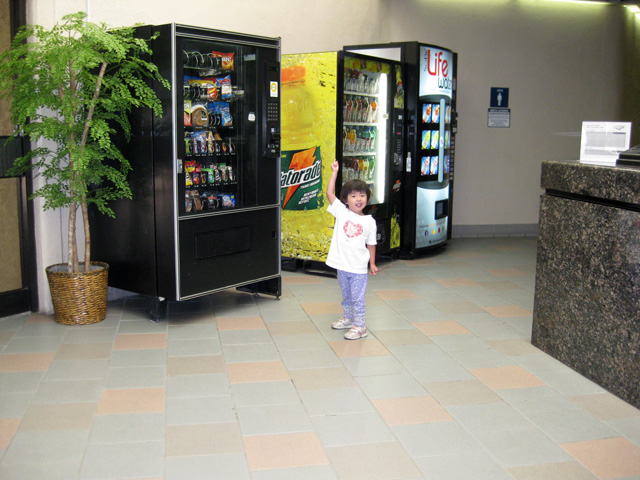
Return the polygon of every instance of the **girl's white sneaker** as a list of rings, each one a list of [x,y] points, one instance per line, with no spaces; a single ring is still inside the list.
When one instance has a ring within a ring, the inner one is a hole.
[[[331,325],[333,329],[350,329],[354,325],[352,320],[346,319],[344,316],[337,321],[332,323],[332,325]]]
[[[367,327],[361,327],[353,326],[344,336],[344,338],[350,340],[354,340],[362,338],[367,336],[368,334],[366,328]]]

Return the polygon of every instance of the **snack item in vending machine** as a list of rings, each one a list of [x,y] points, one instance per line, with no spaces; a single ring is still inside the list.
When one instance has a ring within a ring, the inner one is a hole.
[[[189,134],[185,132],[184,138],[185,154],[186,155],[191,155],[192,153],[192,149],[191,138]]]
[[[230,71],[234,70],[234,61],[235,53],[225,53],[213,51],[211,54],[211,59],[220,59],[221,65],[222,70]]]
[[[206,200],[207,208],[213,210],[214,210],[220,207],[220,200],[219,196],[211,192],[207,192],[205,193],[206,197]]]
[[[231,77],[227,75],[227,76],[217,79],[219,91],[220,91],[220,97],[224,100],[231,99],[233,95],[233,91],[231,81]]]
[[[236,206],[235,197],[235,195],[231,194],[224,194],[220,197],[222,197],[222,207],[225,208],[231,208]]]
[[[222,182],[222,177],[221,173],[220,168],[218,165],[214,165],[213,167],[214,173],[214,184],[216,185],[220,185]]]
[[[222,183],[226,184],[227,182],[228,184],[228,173],[226,164],[222,163],[220,164],[219,165],[219,169],[221,177]]]

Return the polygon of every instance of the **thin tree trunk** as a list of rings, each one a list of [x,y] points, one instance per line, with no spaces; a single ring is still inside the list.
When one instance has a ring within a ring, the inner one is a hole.
[[[74,202],[69,208],[69,213],[68,244],[68,272],[77,272],[79,269],[79,262],[77,249],[76,244],[76,230],[75,225],[76,219],[77,203]]]
[[[84,247],[84,264],[85,272],[90,272],[90,230],[89,225],[88,210],[84,193],[83,195],[83,200],[81,204],[82,217],[84,229],[85,242]]]

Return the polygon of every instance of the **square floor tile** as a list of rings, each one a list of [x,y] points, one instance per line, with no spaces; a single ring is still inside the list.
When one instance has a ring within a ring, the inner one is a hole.
[[[359,480],[363,479],[372,480],[405,479],[421,478],[420,470],[399,443],[395,442],[375,443],[349,446],[348,449],[338,447],[334,448],[330,447],[326,449],[328,455],[338,475],[341,480]],[[353,461],[355,457],[359,461]]]
[[[566,451],[600,478],[622,478],[627,477],[640,476],[640,447],[635,445],[625,438],[608,438],[600,440],[590,440],[582,442],[566,443],[561,445]]]
[[[294,384],[297,390],[302,391],[306,390],[323,389],[349,388],[357,385],[353,378],[345,368],[318,368],[316,369],[308,369],[294,370],[290,372]]]
[[[251,478],[245,454],[234,453],[226,454],[174,457],[167,457],[165,463],[165,480],[211,480],[213,471],[218,478],[226,480],[247,480]]]
[[[272,336],[285,335],[297,335],[314,334],[318,332],[316,326],[310,321],[291,321],[287,322],[269,322],[267,327]]]
[[[436,283],[437,282],[444,286],[448,288],[465,287],[473,287],[478,286],[478,283],[472,280],[464,278],[450,278],[448,279],[436,279]]]
[[[259,470],[298,467],[310,465],[322,465],[329,464],[328,458],[316,433],[312,432],[303,432],[278,435],[250,436],[244,438],[244,444],[250,470],[254,471]]]
[[[477,452],[483,450],[480,444],[462,427],[456,422],[437,422],[435,423],[426,423],[418,424],[393,426],[392,429],[397,438],[399,439],[412,458],[429,457],[436,455],[454,454],[466,452]]]
[[[216,319],[217,326],[219,331],[232,330],[262,329],[267,329],[263,320],[260,316],[256,316],[252,317],[224,317]]]
[[[321,350],[297,350],[281,351],[280,355],[285,365],[288,370],[295,370],[317,368],[335,368],[342,367],[341,361],[333,350],[328,347],[325,342],[325,348]]]
[[[504,468],[539,464],[565,462],[571,460],[571,456],[567,454],[564,450],[536,427],[532,426],[525,428],[515,428],[475,432],[474,436]]]
[[[390,398],[384,399],[373,399],[372,402],[384,420],[389,425],[402,425],[424,423],[445,422],[454,420],[450,414],[438,403],[436,399],[430,396],[415,396],[413,397]]]
[[[600,420],[614,420],[628,418],[636,418],[640,417],[640,410],[627,403],[621,399],[607,392],[603,393],[575,396],[570,397],[574,402],[591,413],[595,417]]]
[[[80,480],[106,480],[116,478],[120,479],[161,477],[163,472],[162,466],[164,457],[164,442],[142,442],[138,443],[94,444],[88,446],[85,453],[80,474]]]
[[[227,375],[224,373],[216,374],[188,375],[175,376],[167,378],[166,392],[167,398],[192,397],[225,396],[230,395],[230,387]]]
[[[562,444],[561,446],[572,456],[578,460],[597,476],[602,479],[608,479],[640,476],[640,447],[623,438],[611,438],[604,439]]]
[[[168,376],[188,375],[211,374],[227,373],[223,355],[204,355],[202,356],[180,356],[170,357],[166,360]]]
[[[3,467],[36,463],[75,463],[78,468],[84,456],[89,430],[81,430],[55,431],[51,430],[40,432],[16,432],[1,461]],[[38,453],[34,459],[34,452]],[[37,462],[33,461],[37,458]]]
[[[379,416],[377,412],[360,412],[358,413],[344,414],[325,416],[315,416],[311,418],[319,437],[325,447],[336,447],[340,446],[345,447],[358,444],[391,442],[395,441],[394,436],[390,429]]]
[[[432,302],[433,306],[442,312],[448,314],[465,314],[478,313],[483,311],[481,307],[478,306],[471,302],[465,301],[458,302]]]
[[[104,390],[100,396],[97,412],[98,415],[109,414],[143,413],[148,412],[165,412],[165,388],[141,388],[139,389],[126,389]]]
[[[13,418],[9,419],[0,419],[0,450],[4,450],[7,449],[21,422],[21,419],[17,418]]]
[[[379,297],[384,300],[399,300],[418,299],[421,297],[413,291],[409,289],[390,289],[386,290],[374,290],[373,292]]]
[[[271,361],[269,362],[253,362],[228,364],[227,369],[230,383],[262,382],[281,381],[289,380],[289,375],[284,365],[281,361]]]
[[[232,385],[231,387],[235,405],[239,407],[296,404],[300,401],[298,394],[291,381],[276,381],[272,382],[238,383]]]
[[[300,396],[305,407],[310,416],[316,416],[346,414],[352,413],[371,412],[375,411],[373,406],[368,399],[359,388],[343,388],[339,389],[309,390],[299,392]]]
[[[547,480],[551,479],[584,480],[599,480],[591,472],[579,463],[575,462],[566,462],[528,466],[508,468],[508,472],[517,480]]]
[[[62,344],[57,351],[55,358],[57,360],[79,360],[102,359],[106,359],[110,357],[112,350],[112,343],[88,343],[84,344]]]
[[[301,303],[301,305],[304,310],[308,315],[325,314],[342,314],[343,310],[340,302],[310,302],[308,303]]]
[[[416,458],[416,463],[428,480],[513,480],[506,470],[499,466],[492,457],[485,452],[481,451],[470,451],[468,452],[438,455]],[[548,477],[543,480],[558,479],[569,480],[568,478],[560,477]]]
[[[599,439],[616,437],[620,434],[606,423],[597,420],[593,416],[581,409],[550,412],[547,412],[530,415],[529,419],[551,438],[559,443],[566,443]]]
[[[166,427],[165,452],[166,457],[183,456],[227,454],[244,452],[244,446],[239,426],[235,421],[227,423],[222,423],[195,425],[170,425]]]
[[[56,354],[52,352],[53,353],[9,354],[0,354],[0,372],[16,372],[39,371],[45,371],[48,369]]]
[[[417,322],[413,322],[413,325],[424,334],[428,336],[451,335],[468,335],[472,333],[456,321],[449,321]]]
[[[464,380],[448,382],[441,382],[429,383],[425,385],[428,392],[438,400],[440,404],[447,406],[492,403],[501,401],[501,398],[484,384],[478,380]]]
[[[22,419],[20,426],[20,431],[72,430],[87,430],[91,428],[97,407],[97,403],[65,403],[63,404],[34,404],[30,405]]]
[[[339,357],[358,357],[384,355],[390,355],[390,353],[384,345],[377,339],[366,339],[356,340],[358,341],[351,340],[329,341],[329,344]]]
[[[191,425],[211,423],[224,423],[236,421],[236,412],[234,407],[232,398],[229,396],[217,396],[213,397],[191,397],[167,398],[166,415],[166,425]]]
[[[154,349],[160,349],[167,348],[167,333],[151,333],[149,334],[116,335],[114,346],[114,350]]]
[[[503,367],[476,369],[469,370],[471,373],[493,390],[497,390],[543,386],[546,384],[534,375],[530,373],[520,366],[509,366]]]
[[[349,371],[355,377],[361,376],[382,375],[404,374],[408,373],[406,369],[396,358],[391,355],[382,355],[379,356],[345,357],[341,359],[343,363]]]
[[[380,331],[376,331],[375,336],[386,346],[432,343],[431,340],[419,331],[415,329],[408,330],[402,329],[404,330]]]
[[[293,433],[314,430],[309,418],[309,416],[300,402],[294,404],[241,407],[237,407],[236,410],[243,436],[280,434],[289,433]]]
[[[89,441],[96,444],[109,443],[144,442],[157,441],[165,436],[165,416],[164,412],[155,412],[153,413],[119,414],[103,415],[95,415]]]

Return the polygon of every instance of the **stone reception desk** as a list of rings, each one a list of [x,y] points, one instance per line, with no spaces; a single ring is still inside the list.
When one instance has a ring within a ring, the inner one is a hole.
[[[634,406],[640,408],[640,167],[583,164],[577,161],[547,161],[542,164],[541,186],[546,190],[541,196],[532,337],[532,344]]]

